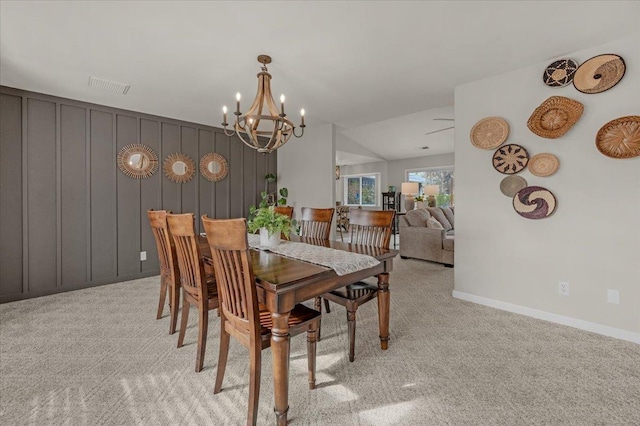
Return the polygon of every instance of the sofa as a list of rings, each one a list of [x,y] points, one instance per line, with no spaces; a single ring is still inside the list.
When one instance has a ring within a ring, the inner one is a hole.
[[[400,253],[401,258],[412,258],[438,262],[450,267],[454,266],[454,207],[429,207],[412,210],[399,217]]]

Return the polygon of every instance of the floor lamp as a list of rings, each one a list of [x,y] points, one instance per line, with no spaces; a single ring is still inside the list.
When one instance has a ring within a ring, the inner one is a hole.
[[[415,206],[414,195],[419,194],[419,184],[416,182],[404,182],[401,186],[401,193],[405,195],[405,210],[408,211],[413,210]]]

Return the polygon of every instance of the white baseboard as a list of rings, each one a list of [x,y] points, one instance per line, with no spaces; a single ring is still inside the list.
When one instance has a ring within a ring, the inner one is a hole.
[[[637,333],[603,325],[573,318],[526,307],[488,298],[454,290],[451,294],[454,298],[479,304],[510,312],[527,316],[591,332],[635,343],[640,345],[640,333]]]

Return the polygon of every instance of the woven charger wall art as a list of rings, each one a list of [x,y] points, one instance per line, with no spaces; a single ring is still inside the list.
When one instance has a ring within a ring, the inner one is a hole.
[[[577,122],[582,115],[584,108],[583,104],[572,99],[560,96],[552,96],[546,100],[538,107],[534,110],[527,123],[528,128],[535,134],[542,137],[552,139],[558,138],[568,132],[571,127]]]
[[[548,217],[555,211],[557,203],[554,195],[548,189],[537,186],[529,186],[519,191],[513,198],[513,206],[515,211],[521,216],[528,219],[540,219]]]
[[[526,180],[523,177],[515,175],[505,177],[500,184],[500,189],[503,194],[509,198],[513,198],[517,193],[528,185]]]
[[[608,157],[619,159],[631,158],[640,156],[640,116],[625,116],[613,120],[605,124],[598,132],[596,136],[596,146],[599,152]]]
[[[228,173],[228,165],[226,159],[222,155],[215,153],[207,153],[200,159],[200,172],[204,178],[210,181],[217,182],[225,178]]]
[[[593,57],[586,61],[579,67],[574,76],[573,81],[574,86],[579,92],[590,94],[601,93],[615,86],[623,77],[626,70],[626,66],[622,57],[614,54],[604,54]]]
[[[531,173],[536,176],[541,177],[545,177],[549,176],[553,174],[557,171],[559,164],[559,160],[555,155],[548,153],[543,153],[532,156],[528,163],[528,168]]]
[[[509,144],[499,148],[494,152],[493,159],[493,167],[502,174],[515,174],[521,171],[526,167],[529,160],[529,156],[527,150],[521,146],[516,144]]]
[[[556,61],[549,65],[545,70],[543,74],[543,81],[545,85],[552,87],[562,87],[572,82],[575,73],[578,67],[577,63],[571,59],[565,58]]]
[[[502,117],[487,117],[477,122],[471,130],[470,135],[471,142],[475,147],[488,150],[497,148],[505,142],[509,133],[509,125]]]

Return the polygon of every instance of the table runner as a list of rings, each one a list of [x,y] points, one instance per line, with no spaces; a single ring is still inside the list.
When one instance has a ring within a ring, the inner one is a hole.
[[[336,274],[340,276],[370,268],[379,264],[378,260],[371,256],[303,243],[284,240],[277,246],[265,249],[273,253],[300,260],[332,268]],[[259,235],[249,233],[248,238],[249,245],[253,248],[265,250],[260,244],[260,239]]]

